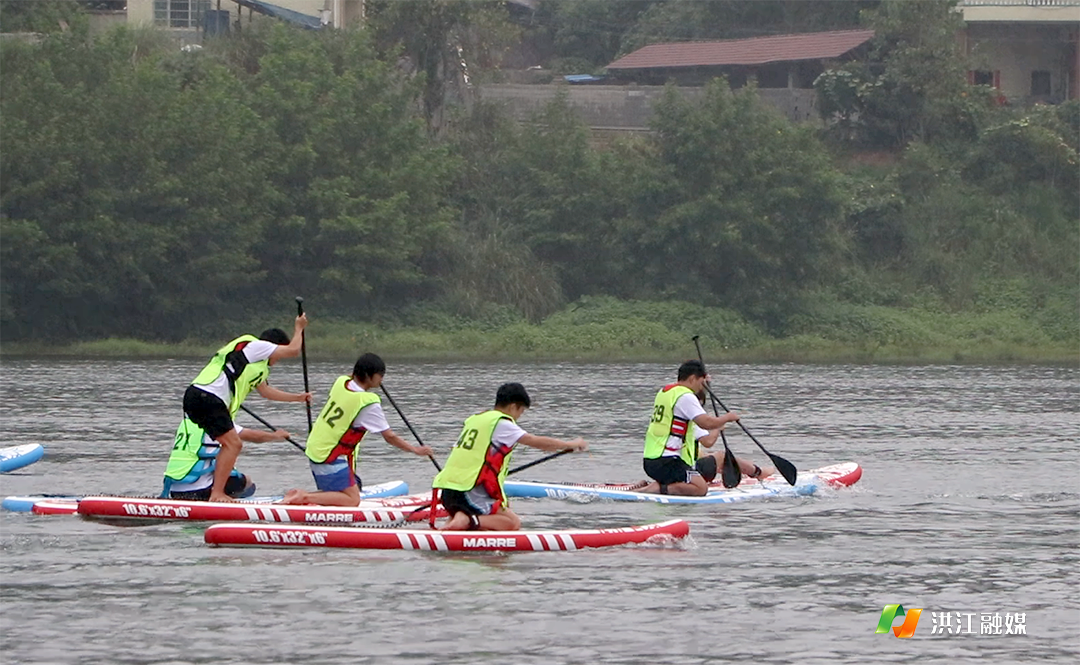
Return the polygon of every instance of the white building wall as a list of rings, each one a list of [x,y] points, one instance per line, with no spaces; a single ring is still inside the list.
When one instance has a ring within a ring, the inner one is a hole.
[[[999,86],[1002,94],[1013,99],[1029,97],[1031,93],[1032,71],[1049,70],[1051,79],[1051,97],[1058,100],[1068,97],[1070,92],[1070,29],[1066,26],[1051,24],[968,24],[968,51],[975,69],[1000,72]]]

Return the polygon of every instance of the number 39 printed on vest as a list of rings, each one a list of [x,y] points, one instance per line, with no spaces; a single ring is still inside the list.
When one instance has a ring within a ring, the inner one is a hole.
[[[656,405],[654,408],[653,418],[652,416],[651,422],[656,423],[662,422],[664,420],[665,410],[665,405]]]

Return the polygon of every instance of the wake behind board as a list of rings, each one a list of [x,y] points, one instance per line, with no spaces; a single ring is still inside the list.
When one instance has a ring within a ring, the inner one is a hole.
[[[440,531],[409,529],[361,529],[345,527],[286,526],[278,525],[220,524],[211,525],[204,534],[204,542],[215,546],[304,547],[423,550],[432,551],[566,551],[640,543],[663,544],[685,537],[689,532],[689,524],[682,520],[671,520],[666,522],[622,528],[591,530],[525,531]]]
[[[171,520],[214,521],[255,521],[297,523],[368,523],[387,524],[424,521],[430,518],[430,510],[427,506],[399,508],[389,508],[378,500],[362,502],[356,507],[213,502],[121,497],[85,497],[76,505],[81,516],[111,521],[134,520],[140,521]],[[47,502],[36,504],[33,511],[49,508]],[[436,517],[448,517],[444,508],[436,511]]]
[[[31,464],[41,459],[44,454],[44,448],[39,444],[27,444],[23,445],[0,448],[0,472],[4,473],[16,470]]]
[[[77,512],[79,501],[84,497],[75,495],[43,494],[41,495],[11,496],[4,498],[1,505],[6,510],[17,512],[33,512],[37,514],[72,514]],[[393,481],[385,483],[370,485],[361,491],[361,500],[380,500],[390,507],[402,507],[421,504],[430,499],[429,495],[417,495],[407,496],[408,484],[403,481]],[[260,496],[239,500],[245,504],[264,504],[275,503],[281,500],[283,496]],[[114,497],[118,498],[149,498],[147,497]]]
[[[759,481],[747,478],[735,488],[724,488],[718,481],[712,484],[706,496],[685,496],[644,493],[637,490],[645,484],[584,484],[550,483],[507,480],[503,486],[508,496],[524,498],[550,498],[583,501],[600,499],[630,501],[650,501],[659,503],[684,504],[718,504],[790,496],[802,496],[814,494],[819,487],[829,485],[840,486],[854,484],[861,476],[861,469],[856,463],[848,462],[800,473],[798,483],[793,487],[777,474]]]

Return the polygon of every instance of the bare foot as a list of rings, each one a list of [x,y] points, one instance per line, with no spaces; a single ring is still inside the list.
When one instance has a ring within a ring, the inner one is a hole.
[[[283,504],[296,505],[306,503],[305,492],[299,489],[291,489],[286,493],[284,498],[279,502]]]
[[[216,502],[233,503],[238,501],[234,498],[229,496],[223,493],[217,494],[212,493],[207,501]]]
[[[458,512],[438,530],[443,531],[463,531],[468,530],[471,522],[468,515],[463,512]]]

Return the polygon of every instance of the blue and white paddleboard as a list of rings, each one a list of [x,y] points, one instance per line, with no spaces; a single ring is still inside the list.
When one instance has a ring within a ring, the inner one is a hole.
[[[82,497],[75,495],[41,494],[40,495],[10,496],[3,499],[2,508],[9,511],[18,512],[33,512],[34,505],[39,502],[47,502],[51,504],[70,504],[70,513],[76,513],[78,502]],[[404,481],[391,481],[389,482],[367,486],[361,492],[361,499],[374,499],[401,496],[408,494],[408,484]],[[243,503],[274,503],[281,500],[283,496],[257,496],[239,500]],[[58,510],[54,514],[63,512]]]
[[[0,472],[9,472],[23,467],[33,463],[41,459],[44,454],[44,449],[42,445],[38,444],[26,444],[12,447],[0,448]]]
[[[740,486],[732,489],[712,488],[706,496],[666,495],[577,485],[506,480],[504,484],[506,494],[511,497],[530,498],[550,498],[584,502],[595,500],[646,501],[669,504],[720,504],[775,497],[809,495],[816,491],[817,485],[812,482],[800,482],[795,487],[783,482]]]
[[[862,469],[856,462],[845,462],[798,473],[798,483],[792,487],[777,473],[760,482],[746,478],[735,488],[724,488],[717,479],[711,486],[706,496],[685,496],[644,493],[635,490],[644,486],[644,482],[619,485],[608,485],[597,483],[570,484],[566,483],[545,483],[507,480],[504,484],[505,493],[511,497],[540,498],[551,498],[585,502],[602,499],[628,501],[649,501],[661,503],[704,504],[731,503],[750,500],[789,496],[804,496],[814,494],[818,487],[826,486],[839,487],[849,486],[861,479]]]

